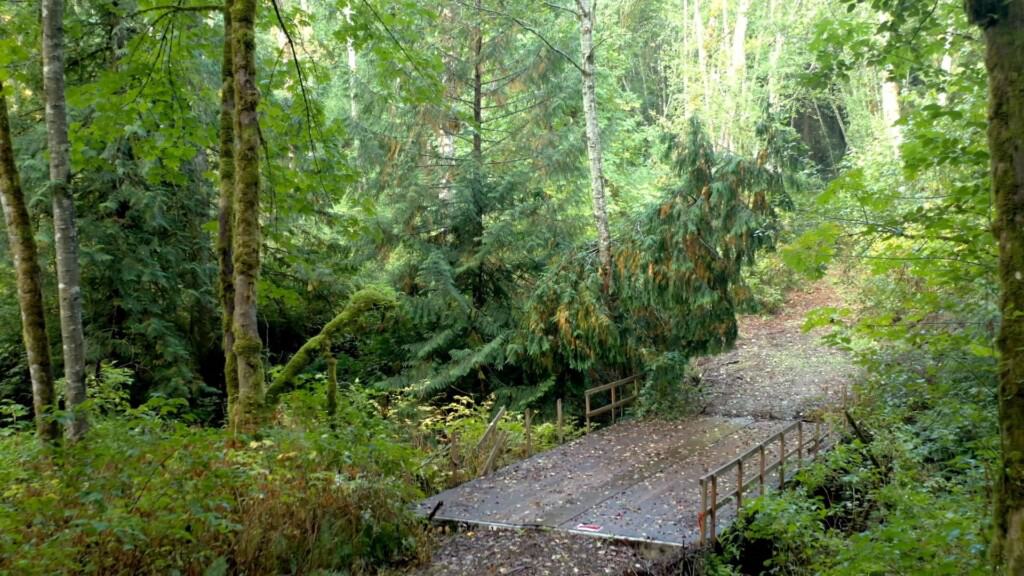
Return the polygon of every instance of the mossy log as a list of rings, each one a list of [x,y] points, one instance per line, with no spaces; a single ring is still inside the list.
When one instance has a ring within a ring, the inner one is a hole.
[[[323,327],[317,335],[307,341],[291,358],[269,387],[266,397],[266,406],[274,406],[282,394],[292,389],[295,379],[301,371],[305,369],[329,343],[332,336],[352,327],[365,314],[374,310],[390,310],[396,308],[398,304],[395,294],[388,290],[372,287],[363,289],[353,294],[345,308]]]

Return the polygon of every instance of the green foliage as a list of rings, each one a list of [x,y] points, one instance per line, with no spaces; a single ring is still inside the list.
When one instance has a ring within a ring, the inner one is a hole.
[[[315,424],[270,428],[253,438],[233,438],[223,430],[191,428],[159,414],[176,411],[175,404],[157,400],[123,415],[96,418],[87,443],[51,454],[23,434],[3,438],[0,480],[5,488],[0,497],[0,571],[24,574],[72,574],[201,573],[219,566],[246,573],[303,573],[323,569],[362,573],[414,556],[421,536],[406,504],[419,495],[411,483],[419,453],[396,442],[395,428],[373,414],[358,394],[346,395],[336,431]]]
[[[492,398],[479,403],[467,396],[456,396],[452,402],[435,408],[421,407],[417,415],[419,431],[423,434],[421,441],[428,444],[432,453],[425,469],[432,488],[445,489],[474,478],[483,472],[492,444],[487,442],[481,447],[480,442],[496,411]],[[493,465],[494,469],[510,464],[527,456],[527,444],[524,412],[507,409],[494,432],[500,439],[500,448]],[[534,453],[552,449],[558,445],[560,440],[556,423],[552,421],[543,421],[536,412],[531,419],[530,443]],[[569,441],[583,434],[583,430],[568,420],[563,425],[562,440]]]
[[[742,312],[756,314],[773,314],[779,312],[785,303],[787,294],[800,285],[802,279],[786,261],[786,247],[779,252],[766,254],[758,258],[754,265],[746,269],[743,277],[744,285],[737,288],[737,301]]]
[[[630,373],[645,369],[661,391],[678,385],[689,357],[721,351],[732,344],[736,337],[735,301],[732,293],[741,281],[741,266],[753,264],[755,252],[771,245],[775,235],[773,205],[786,197],[781,175],[764,165],[764,155],[755,160],[716,150],[698,121],[693,119],[686,143],[671,149],[679,181],[621,228],[614,244],[615,292],[610,299],[603,298],[596,277],[592,251],[567,256],[539,282],[532,295],[527,318],[526,353],[559,371]]]

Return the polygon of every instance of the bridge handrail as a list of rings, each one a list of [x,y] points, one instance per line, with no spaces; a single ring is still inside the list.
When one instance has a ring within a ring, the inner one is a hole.
[[[798,420],[764,440],[746,452],[700,478],[701,506],[697,516],[701,546],[708,541],[714,542],[717,537],[717,511],[735,498],[738,513],[743,504],[744,494],[755,484],[760,485],[760,495],[764,496],[767,486],[766,477],[777,469],[779,488],[783,487],[787,479],[786,466],[787,459],[795,455],[795,464],[797,472],[805,460],[813,460],[835,439],[836,433],[826,423],[822,434],[823,423],[819,421],[814,422],[814,436],[805,439],[804,432],[805,421]],[[718,493],[718,480],[732,470],[736,468],[736,487],[723,495]],[[744,474],[744,462],[759,455],[759,466],[756,476],[746,481]],[[777,440],[779,456],[774,462],[766,463],[766,452]],[[797,440],[794,449],[786,450],[786,435],[796,430]],[[707,528],[710,519],[710,530]]]
[[[588,389],[584,392],[585,398],[585,409],[586,429],[590,431],[590,421],[592,417],[600,415],[610,411],[612,412],[612,420],[614,423],[615,415],[615,410],[633,402],[639,397],[639,379],[642,374],[638,373],[631,376],[605,384]],[[612,401],[608,404],[595,409],[591,409],[591,399],[594,395],[609,390]],[[617,392],[619,388],[633,383],[633,392],[631,395],[617,398]]]

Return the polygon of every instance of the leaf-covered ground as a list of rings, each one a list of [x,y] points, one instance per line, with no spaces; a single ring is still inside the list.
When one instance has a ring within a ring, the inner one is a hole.
[[[735,349],[727,353],[704,359],[698,363],[706,393],[705,413],[722,416],[748,416],[764,419],[791,419],[806,418],[821,406],[843,404],[845,393],[857,372],[846,354],[821,342],[822,330],[806,332],[802,329],[807,313],[815,308],[841,305],[841,295],[828,280],[823,280],[790,293],[781,312],[773,316],[749,316],[740,319],[740,336]]]

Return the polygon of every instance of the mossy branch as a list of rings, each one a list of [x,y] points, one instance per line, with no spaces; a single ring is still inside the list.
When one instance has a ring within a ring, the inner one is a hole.
[[[353,295],[343,310],[327,323],[317,335],[310,339],[294,354],[268,389],[266,397],[266,406],[273,407],[283,394],[291,390],[299,373],[307,367],[322,350],[323,344],[335,334],[350,328],[366,313],[375,310],[388,310],[396,308],[398,304],[395,294],[387,289],[372,287],[360,290]]]

